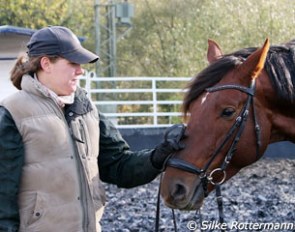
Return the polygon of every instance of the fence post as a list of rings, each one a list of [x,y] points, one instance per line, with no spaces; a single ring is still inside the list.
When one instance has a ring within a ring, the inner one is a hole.
[[[86,72],[85,79],[85,88],[88,93],[91,94],[91,79],[93,75],[95,76],[96,74],[94,72],[90,71],[88,72]]]
[[[153,102],[153,123],[154,125],[158,125],[157,109],[157,86],[156,81],[157,81],[154,77],[152,80],[152,86]]]

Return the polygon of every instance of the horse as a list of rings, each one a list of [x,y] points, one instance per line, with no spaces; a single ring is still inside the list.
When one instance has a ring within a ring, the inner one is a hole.
[[[271,45],[267,38],[262,47],[244,48],[228,54],[223,54],[222,49],[214,40],[208,40],[207,60],[209,64],[193,78],[188,85],[187,91],[183,101],[183,110],[187,125],[185,135],[180,142],[184,144],[185,148],[174,153],[168,161],[161,183],[160,193],[165,205],[173,209],[186,210],[198,210],[202,205],[205,197],[215,189],[235,175],[243,168],[254,163],[262,157],[264,152],[269,144],[280,141],[288,141],[295,142],[295,40],[279,45]]]

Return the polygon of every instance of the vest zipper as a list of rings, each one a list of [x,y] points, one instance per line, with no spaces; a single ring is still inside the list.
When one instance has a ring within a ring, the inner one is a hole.
[[[88,207],[87,192],[87,185],[86,187],[87,180],[85,179],[84,170],[82,169],[83,165],[80,156],[79,158],[79,154],[77,146],[75,143],[76,137],[75,137],[71,127],[67,122],[63,111],[57,103],[52,99],[51,99],[53,102],[57,107],[60,114],[60,118],[64,123],[67,127],[69,132],[69,138],[72,138],[71,143],[74,148],[75,155],[76,159],[77,165],[78,178],[80,179],[80,200],[82,211],[83,216],[82,223],[82,227],[84,232],[88,232],[89,223],[88,216],[87,205]]]
[[[80,140],[76,138],[70,125],[69,129],[71,134],[71,138],[73,139],[72,143],[74,148],[75,157],[76,157],[77,166],[77,170],[79,179],[80,187],[80,201],[83,214],[82,225],[83,230],[84,232],[88,232],[89,223],[88,216],[89,218],[87,207],[88,209],[87,190],[87,184],[86,186],[87,181],[85,175],[84,176],[83,164],[80,157],[77,145],[74,143],[79,142],[84,143],[82,139],[84,138],[81,138]]]
[[[83,220],[82,218],[83,224],[83,231],[87,232],[88,230],[87,231],[88,226],[87,225],[89,224],[88,217],[87,204],[88,206],[87,198],[86,194],[87,196],[86,186],[87,180],[85,180],[85,175],[83,175],[83,171],[82,169],[83,165],[81,160],[80,160],[77,146],[74,143],[75,143],[73,140],[74,152],[75,152],[76,160],[80,164],[77,164],[78,174],[80,181],[80,200],[81,206],[83,210]],[[72,130],[71,127],[70,130]]]

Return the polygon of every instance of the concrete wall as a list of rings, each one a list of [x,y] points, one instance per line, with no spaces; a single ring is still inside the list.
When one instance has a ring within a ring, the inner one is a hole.
[[[127,129],[119,129],[123,137],[129,144],[132,150],[139,150],[149,148],[153,148],[162,141],[164,133],[167,128],[143,128]],[[288,142],[280,142],[269,145],[264,155],[265,157],[278,158],[286,158],[295,159],[295,144]]]
[[[0,33],[0,100],[13,93],[17,91],[17,90],[12,84],[10,80],[10,73],[15,63],[18,56],[26,51],[26,44],[29,40],[30,37],[28,36],[21,35],[17,34],[5,33]]]
[[[7,60],[4,60],[0,61],[0,100],[13,93],[17,91],[17,90],[12,84],[10,80],[10,76],[9,74],[14,64],[15,60],[13,61]]]

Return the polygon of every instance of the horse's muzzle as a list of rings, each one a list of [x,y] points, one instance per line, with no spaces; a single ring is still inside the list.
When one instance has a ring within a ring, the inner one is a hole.
[[[174,178],[169,178],[169,176],[166,176],[166,172],[162,181],[161,191],[161,195],[163,199],[166,206],[174,209],[185,210],[195,210],[199,209],[202,205],[205,196],[203,187],[200,179],[194,176],[194,180],[190,183],[181,181]]]

